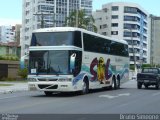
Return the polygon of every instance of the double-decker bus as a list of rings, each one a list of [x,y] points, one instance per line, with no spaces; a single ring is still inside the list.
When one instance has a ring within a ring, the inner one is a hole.
[[[122,40],[118,40],[108,37],[92,32],[80,28],[66,27],[57,27],[51,28],[39,29],[33,32],[31,42],[29,49],[29,63],[28,70],[29,68],[28,77],[28,82],[29,90],[35,90],[44,91],[45,95],[50,95],[54,92],[72,92],[79,91],[83,94],[88,93],[90,89],[96,89],[109,87],[110,88],[116,89],[120,88],[121,83],[125,82],[125,81],[129,80],[129,60],[128,45],[126,41]]]

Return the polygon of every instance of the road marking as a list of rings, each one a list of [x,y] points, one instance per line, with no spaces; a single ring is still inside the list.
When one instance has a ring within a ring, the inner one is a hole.
[[[123,107],[129,105],[128,103],[124,103],[126,104],[122,104],[117,107]]]
[[[20,96],[14,96],[12,97],[8,97],[0,98],[0,100],[12,98],[18,97]]]
[[[6,97],[0,98],[0,100],[13,98],[20,97],[24,97],[26,95],[20,95],[22,96],[18,96]]]
[[[111,99],[118,97],[118,96],[105,95],[101,95],[98,97],[103,97]]]
[[[130,93],[124,93],[122,94],[118,94],[118,96],[130,96]]]
[[[111,99],[123,96],[130,96],[132,94],[128,93],[121,93],[123,94],[113,95],[101,95],[98,97],[102,97]]]
[[[160,92],[156,92],[158,93],[154,93],[153,96],[155,96],[160,95]]]

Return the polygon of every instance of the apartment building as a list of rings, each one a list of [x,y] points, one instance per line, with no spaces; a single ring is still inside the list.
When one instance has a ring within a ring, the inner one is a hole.
[[[15,26],[0,26],[0,42],[3,43],[14,42],[15,38]]]
[[[32,31],[36,29],[42,28],[55,27],[60,27],[64,25],[66,17],[69,16],[70,12],[71,12],[74,10],[78,10],[82,9],[85,10],[86,15],[88,15],[88,16],[92,14],[92,0],[23,0],[23,9],[22,28],[22,34],[21,47],[22,51],[21,52],[21,56],[23,56],[26,54],[27,54],[30,43]]]
[[[103,35],[108,36],[119,39],[123,39],[127,41],[129,45],[129,52],[130,60],[130,64],[134,64],[134,59],[138,67],[139,65],[143,63],[149,63],[150,61],[148,54],[149,49],[148,44],[148,39],[149,41],[148,35],[149,37],[148,26],[148,19],[149,15],[148,14],[142,7],[137,4],[133,3],[121,2],[112,2],[114,3],[110,3],[102,5],[102,9],[100,10],[95,10],[97,11],[93,12],[93,16],[95,20],[95,23],[98,29],[98,33],[99,33]],[[135,56],[134,58],[134,54],[135,52]],[[134,52],[133,50],[134,47]]]
[[[16,24],[15,27],[15,41],[17,44],[17,46],[20,46],[20,41],[21,31],[22,25],[20,24]]]
[[[150,51],[151,49],[150,53],[151,51],[150,58],[150,63],[153,65],[157,65],[159,64],[160,66],[160,17],[152,15],[150,15],[150,41],[151,39],[150,44]]]

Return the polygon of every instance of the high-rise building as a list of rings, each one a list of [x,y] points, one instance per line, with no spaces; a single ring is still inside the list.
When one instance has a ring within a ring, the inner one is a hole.
[[[16,24],[15,27],[15,41],[17,44],[18,47],[20,44],[20,38],[21,30],[20,32],[22,25],[20,24]]]
[[[160,66],[160,48],[159,50],[160,46],[160,17],[154,16],[155,15],[150,15],[150,41],[151,39],[150,44],[150,52],[151,52],[150,56],[150,60],[152,65],[157,65],[159,64]]]
[[[4,26],[0,26],[0,42],[3,43],[14,42],[15,38],[15,26],[6,26],[2,25]]]
[[[95,23],[98,29],[98,33],[115,38],[119,39],[123,39],[127,41],[129,45],[129,49],[130,55],[129,53],[130,59],[130,64],[134,64],[135,61],[137,65],[137,66],[143,63],[149,63],[148,52],[148,39],[149,41],[148,34],[149,36],[148,27],[148,18],[149,16],[147,12],[140,6],[134,3],[118,2],[114,2],[112,3],[104,4],[101,10],[96,10],[98,11],[93,12],[93,16],[95,20]],[[133,50],[134,47],[134,52]],[[135,52],[135,56],[134,54]]]
[[[23,11],[22,30],[22,35],[21,52],[21,56],[24,56],[27,52],[30,44],[31,36],[33,30],[41,28],[56,27],[60,27],[64,25],[65,24],[65,20],[73,10],[78,10],[82,9],[85,10],[86,15],[88,15],[88,16],[92,14],[92,0],[23,0]]]

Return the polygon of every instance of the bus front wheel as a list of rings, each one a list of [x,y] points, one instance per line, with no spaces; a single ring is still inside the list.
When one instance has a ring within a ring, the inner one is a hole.
[[[89,83],[87,79],[85,78],[83,81],[82,85],[82,89],[81,94],[83,95],[88,93],[89,91]]]

